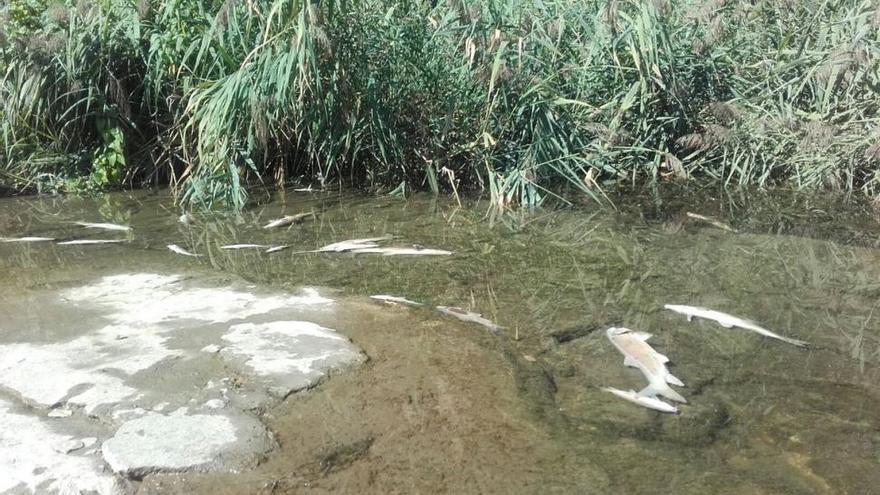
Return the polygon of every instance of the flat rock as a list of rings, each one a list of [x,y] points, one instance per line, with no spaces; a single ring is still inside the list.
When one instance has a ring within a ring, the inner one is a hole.
[[[70,441],[70,436],[58,434],[48,427],[40,418],[14,411],[12,404],[0,399],[0,494],[36,493],[45,494],[70,494],[87,493],[101,495],[111,495],[122,493],[122,487],[118,480],[109,473],[103,473],[96,459],[60,453],[53,447]]]
[[[348,339],[332,330],[307,321],[275,321],[261,324],[248,323],[231,326],[223,338],[229,345],[222,350],[222,355],[241,361],[262,379],[272,393],[283,397],[293,392],[314,386],[333,370],[347,368],[363,363],[367,359]]]
[[[102,448],[104,459],[115,472],[136,478],[157,472],[192,471],[233,471],[253,464],[261,456],[274,447],[274,442],[264,426],[255,418],[245,415],[230,416],[201,414],[193,415],[166,415],[151,413],[143,417],[124,423],[112,438],[104,442]]]

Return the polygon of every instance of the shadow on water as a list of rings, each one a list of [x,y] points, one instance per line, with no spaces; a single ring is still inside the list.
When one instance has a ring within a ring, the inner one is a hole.
[[[155,476],[144,481],[141,492],[212,491],[219,493],[290,493],[310,491],[601,493],[873,493],[880,484],[880,257],[877,223],[866,208],[838,198],[811,198],[795,195],[690,195],[674,190],[619,199],[620,211],[567,209],[488,215],[485,203],[457,204],[428,196],[406,200],[322,193],[273,193],[237,215],[200,215],[183,225],[169,199],[161,194],[110,195],[100,201],[34,198],[0,200],[0,236],[45,235],[65,239],[84,234],[67,223],[77,220],[129,223],[136,229],[127,244],[111,246],[0,245],[1,297],[21,287],[59,287],[89,278],[91,273],[161,267],[169,272],[208,268],[264,286],[293,290],[304,285],[327,287],[349,302],[335,324],[369,354],[372,362],[358,373],[337,377],[265,414],[283,449],[252,472],[233,475]],[[680,390],[689,402],[674,416],[647,411],[599,389],[604,386],[639,390],[645,381],[608,342],[603,331],[614,324],[652,333],[651,345],[671,358],[670,370],[688,385]],[[668,302],[704,306],[753,319],[782,334],[811,342],[805,351],[740,329],[726,329],[705,320],[690,322],[661,308]],[[433,247],[455,251],[450,257],[386,257],[370,255],[297,253],[341,240],[392,235],[391,245]],[[474,325],[451,320],[427,308],[378,307],[364,295],[390,294],[429,304],[458,306],[477,312],[505,327],[497,337]],[[262,229],[271,218],[309,211],[317,213],[316,219],[283,229]],[[33,311],[12,319],[51,340],[51,323]],[[278,253],[220,248],[237,242],[293,246]],[[735,234],[685,216],[688,210],[715,217],[738,230]],[[197,259],[174,256],[164,246],[174,243],[203,256]]]

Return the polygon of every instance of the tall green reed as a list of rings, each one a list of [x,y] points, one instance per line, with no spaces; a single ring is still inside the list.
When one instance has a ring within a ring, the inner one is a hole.
[[[26,43],[15,55],[4,52],[1,182],[18,186],[49,183],[45,175],[88,176],[94,183],[168,181],[188,204],[243,206],[247,184],[259,181],[341,183],[391,189],[402,182],[432,192],[487,189],[498,204],[533,205],[552,195],[568,201],[580,194],[600,201],[606,189],[647,182],[701,178],[723,184],[859,190],[872,195],[880,191],[878,117],[878,9],[870,1],[835,0],[796,2],[701,0],[548,0],[541,2],[518,0],[380,0],[324,1],[284,0],[218,1],[168,0],[138,3],[107,0],[91,8],[68,3],[63,21],[32,33],[59,44],[59,51]]]

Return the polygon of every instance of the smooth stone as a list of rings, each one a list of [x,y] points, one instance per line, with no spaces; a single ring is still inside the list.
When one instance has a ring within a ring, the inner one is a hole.
[[[139,478],[156,472],[209,471],[233,471],[252,464],[262,455],[274,447],[274,442],[265,428],[257,419],[246,415],[230,416],[202,414],[169,416],[152,413],[143,417],[124,423],[113,437],[103,443],[102,449],[104,458],[114,472],[134,478]]]

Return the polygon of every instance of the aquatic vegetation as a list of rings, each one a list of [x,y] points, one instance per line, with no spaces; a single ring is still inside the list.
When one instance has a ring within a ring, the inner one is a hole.
[[[0,189],[84,190],[132,184],[171,183],[189,205],[243,205],[252,182],[345,183],[389,191],[490,191],[495,204],[537,204],[549,196],[604,198],[603,189],[655,181],[706,180],[726,185],[783,185],[806,189],[830,188],[876,195],[880,190],[880,131],[876,90],[880,82],[880,11],[871,0],[782,2],[579,0],[404,1],[372,0],[319,2],[295,0],[122,2],[117,0],[59,5],[20,0],[8,4],[0,47]]]

